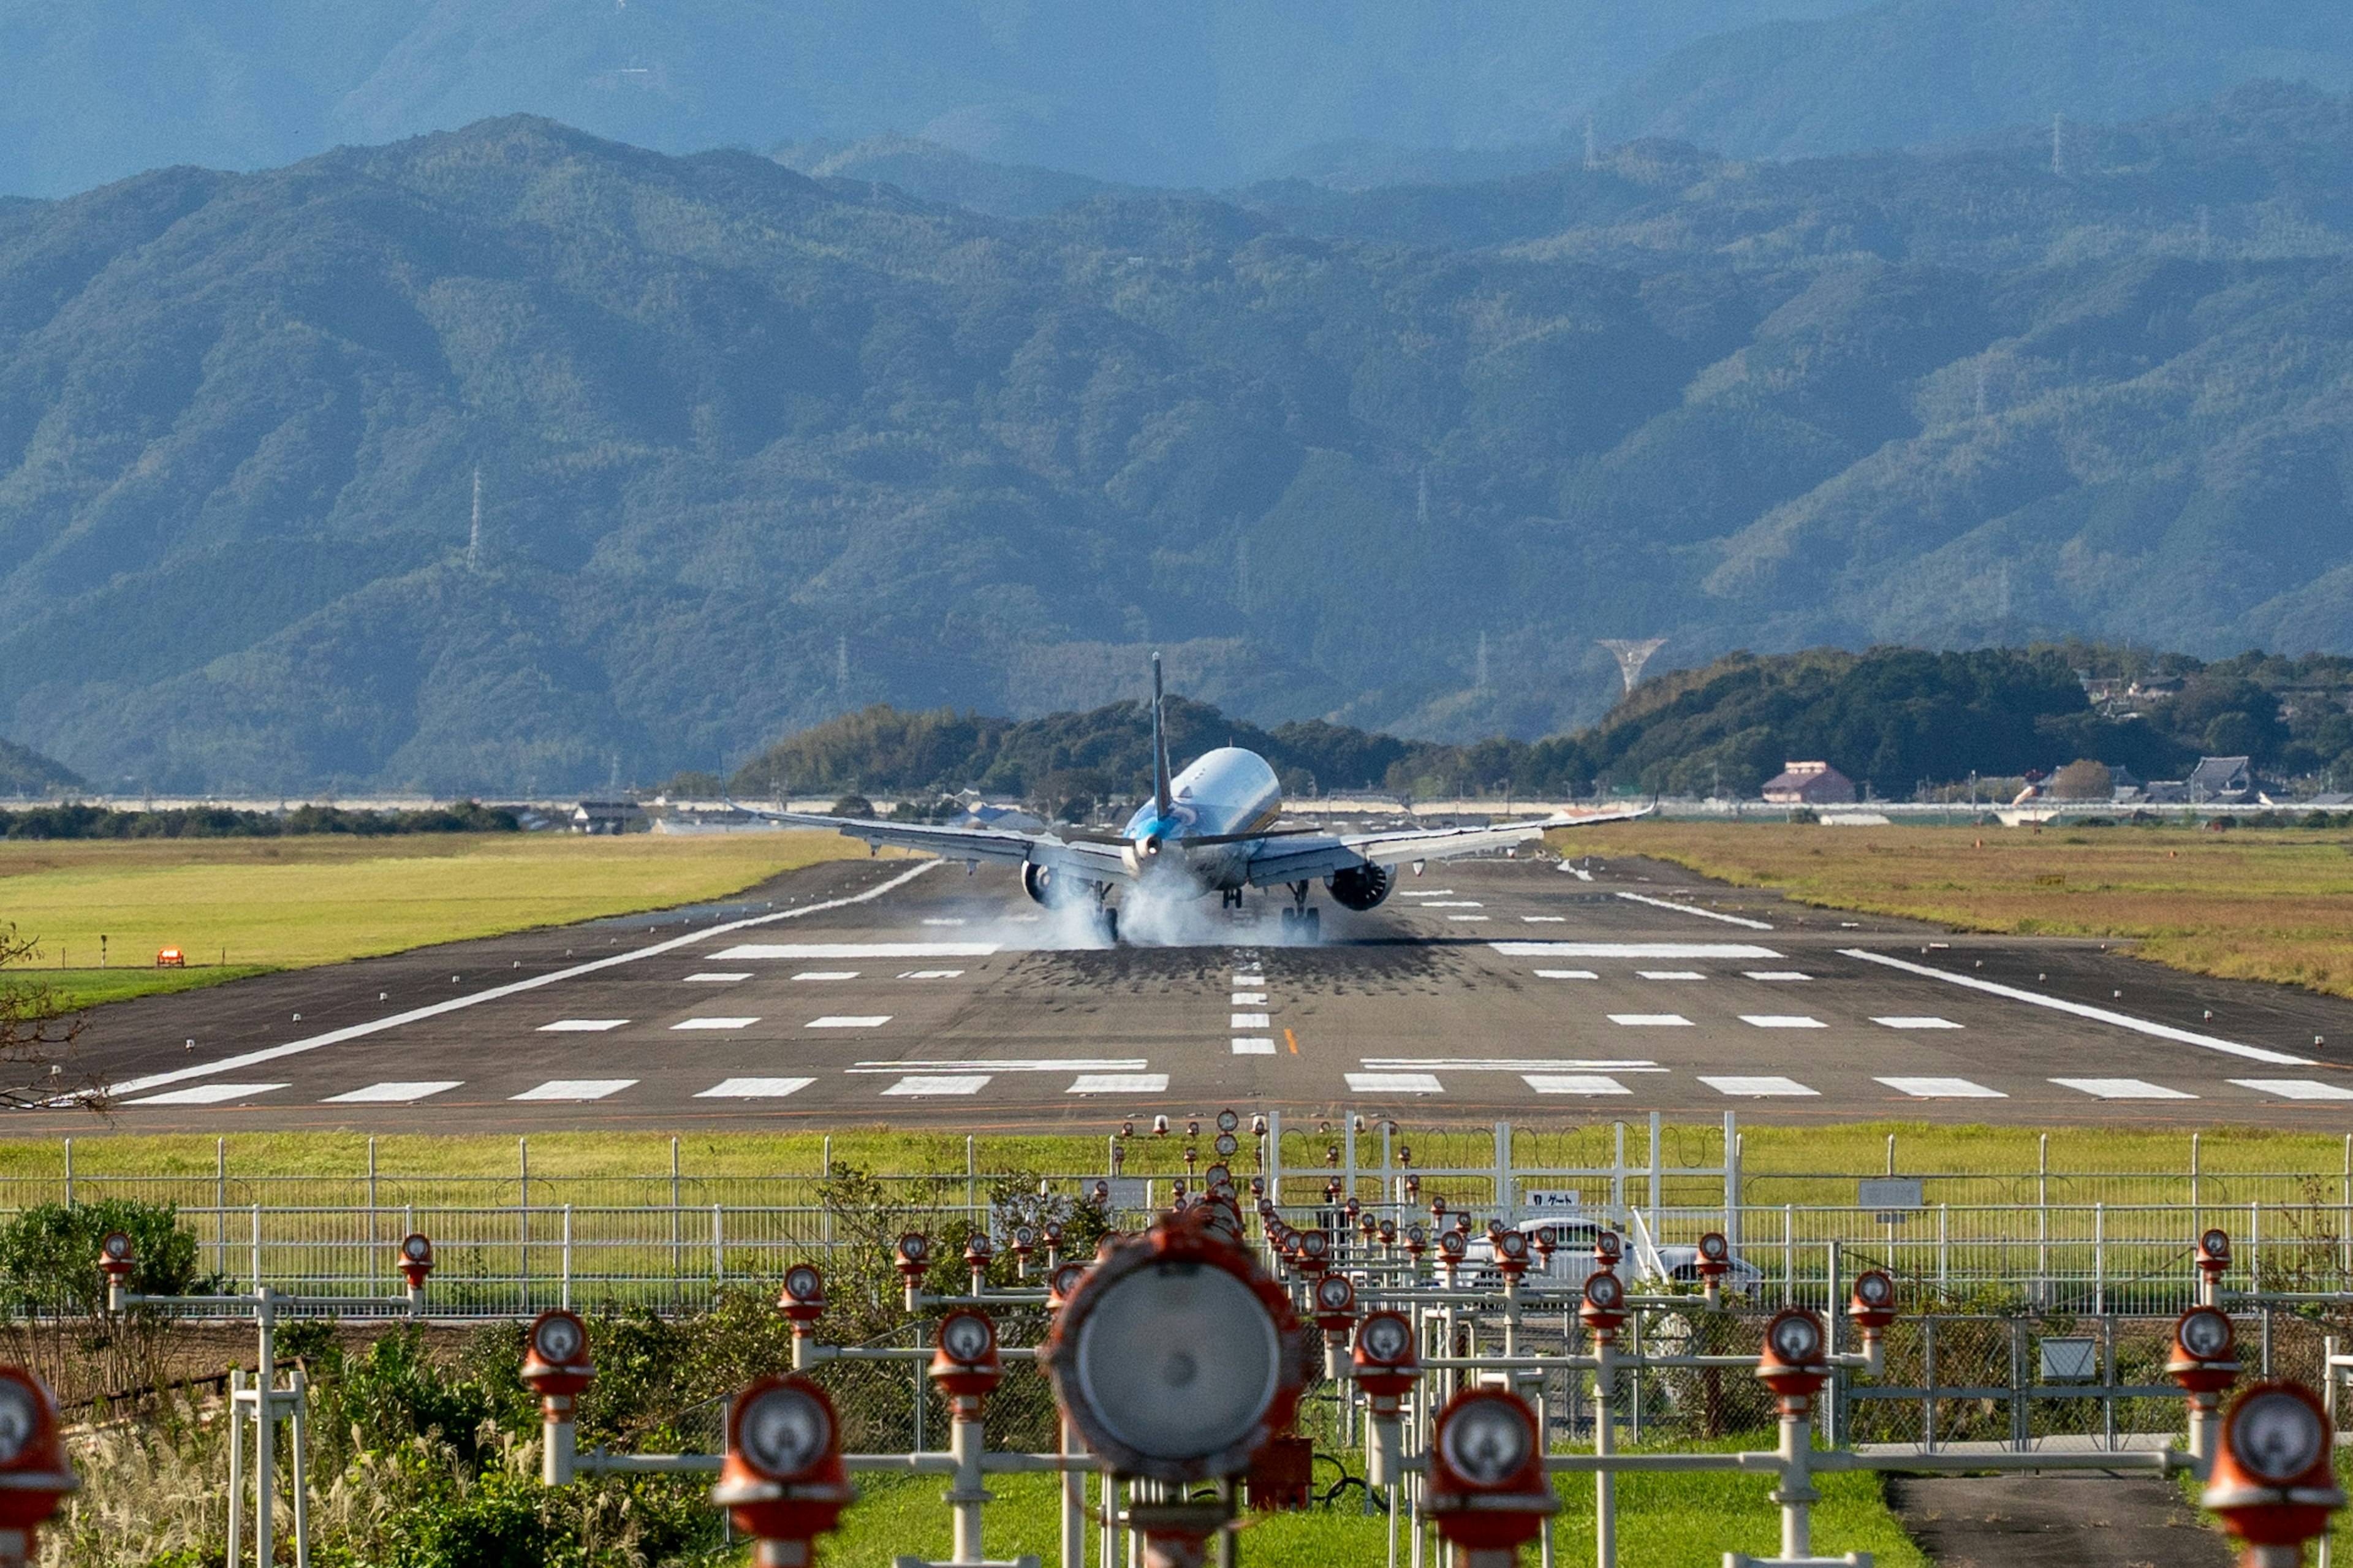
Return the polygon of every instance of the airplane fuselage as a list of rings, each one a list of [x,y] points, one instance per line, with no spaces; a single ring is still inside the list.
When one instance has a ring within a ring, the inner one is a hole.
[[[1170,780],[1170,805],[1165,816],[1155,800],[1140,806],[1122,831],[1123,858],[1136,878],[1189,879],[1196,891],[1228,890],[1245,886],[1255,834],[1272,826],[1282,813],[1282,791],[1272,768],[1259,754],[1240,747],[1221,747],[1204,754]],[[1187,844],[1183,841],[1206,837],[1225,842]]]

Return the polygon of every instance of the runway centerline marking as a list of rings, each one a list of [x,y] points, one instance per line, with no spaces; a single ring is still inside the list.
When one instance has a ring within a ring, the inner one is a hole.
[[[712,926],[626,952],[617,953],[394,1015],[206,1064],[151,1075],[108,1086],[110,1095],[123,1096],[194,1079],[205,1078],[364,1037],[403,1026],[581,976],[654,957],[742,930],[865,902],[896,889],[944,862],[929,859],[915,863],[906,871],[859,894]],[[67,1094],[52,1103],[69,1104],[78,1097]]]
[[[743,943],[712,954],[717,961],[802,959],[806,960],[900,959],[987,957],[1001,951],[1000,944],[990,942],[900,942]]]
[[[945,1060],[913,1058],[886,1061],[880,1060],[861,1061],[843,1070],[849,1075],[904,1073],[913,1070],[957,1068],[992,1072],[1140,1072],[1149,1068],[1148,1058],[964,1058]]]
[[[539,1026],[538,1032],[606,1032],[624,1026],[631,1020],[624,1018],[606,1019],[561,1019]]]
[[[2195,1100],[2196,1095],[2136,1079],[2095,1079],[2053,1078],[2048,1081],[2101,1100]]]
[[[1264,1012],[1235,1012],[1229,1015],[1229,1029],[1234,1030],[1271,1027],[1271,1015]]]
[[[905,1077],[881,1092],[885,1096],[921,1097],[976,1094],[990,1081],[987,1074],[966,1074],[963,1075],[913,1075]]]
[[[1959,1024],[1936,1016],[1875,1016],[1870,1021],[1885,1027],[1900,1030],[1953,1030],[1964,1027]]]
[[[1530,1089],[1539,1094],[1580,1095],[1627,1095],[1632,1092],[1611,1077],[1598,1075],[1525,1073],[1521,1076]]]
[[[1638,977],[1648,981],[1687,982],[1704,981],[1707,976],[1702,972],[1683,970],[1637,970]]]
[[[1771,931],[1776,928],[1770,923],[1715,910],[1698,908],[1689,904],[1620,889],[1615,894],[1620,899],[1694,915],[1758,931]]]
[[[1818,1091],[1791,1079],[1777,1076],[1702,1076],[1699,1080],[1728,1097],[1818,1097]]]
[[[216,1105],[283,1089],[291,1086],[282,1083],[216,1083],[193,1087],[126,1101],[130,1105]]]
[[[1882,1077],[1874,1080],[1914,1099],[1993,1099],[2009,1098],[2005,1093],[1961,1078],[1914,1077]]]
[[[1692,1026],[1692,1021],[1679,1014],[1609,1014],[1608,1018],[1611,1023],[1624,1026],[1645,1027],[1665,1027]]]
[[[1229,1006],[1266,1005],[1268,1002],[1268,992],[1256,992],[1236,991],[1229,994]]]
[[[2234,1079],[2228,1081],[2234,1085],[2291,1100],[2308,1100],[2337,1101],[2353,1100],[2353,1087],[2308,1079]]]
[[[578,1102],[602,1100],[633,1086],[639,1080],[633,1079],[566,1079],[550,1080],[523,1092],[509,1097],[511,1100]]]
[[[2146,1035],[2273,1065],[2306,1067],[2322,1065],[2310,1058],[2246,1045],[2068,1000],[1862,950],[1838,950],[1842,955],[2013,1000],[2111,1025]]]
[[[672,1030],[737,1030],[748,1027],[761,1021],[758,1016],[705,1016],[690,1018],[670,1026]]]
[[[802,1077],[776,1078],[740,1077],[725,1079],[712,1088],[698,1092],[693,1098],[770,1099],[788,1097],[808,1087],[816,1081],[813,1078]]]
[[[1488,944],[1494,951],[1505,957],[1648,960],[1771,960],[1784,957],[1780,952],[1765,947],[1736,943],[1493,941]]]
[[[1806,973],[1792,971],[1744,971],[1744,977],[1754,981],[1776,983],[1809,982],[1812,977]]]
[[[1445,1090],[1440,1079],[1434,1074],[1404,1072],[1350,1072],[1344,1074],[1350,1091],[1358,1094],[1443,1094]]]
[[[1820,1029],[1829,1026],[1821,1021],[1808,1016],[1761,1015],[1740,1015],[1741,1021],[1755,1027],[1765,1029]]]
[[[406,1104],[460,1087],[463,1080],[429,1080],[426,1081],[385,1081],[329,1097],[320,1102],[327,1104],[364,1104],[367,1103]]]
[[[685,983],[724,984],[744,981],[753,977],[752,972],[703,972],[690,974],[684,977]]]
[[[1271,1056],[1275,1054],[1272,1037],[1237,1037],[1231,1038],[1231,1054],[1238,1056],[1262,1055]]]
[[[1538,969],[1532,972],[1535,977],[1556,980],[1594,980],[1599,978],[1597,972],[1589,970]]]
[[[824,1016],[810,1021],[804,1027],[813,1029],[861,1028],[877,1028],[891,1022],[892,1016]]]
[[[795,973],[790,977],[794,982],[827,982],[852,980],[859,977],[860,971],[807,971]]]
[[[1598,1059],[1510,1058],[1406,1058],[1377,1057],[1360,1058],[1360,1066],[1374,1071],[1406,1069],[1524,1072],[1591,1071],[1662,1073],[1672,1070],[1651,1059]]]
[[[1155,1094],[1166,1092],[1169,1079],[1166,1073],[1090,1073],[1079,1075],[1065,1092],[1072,1094],[1095,1094],[1114,1093]]]

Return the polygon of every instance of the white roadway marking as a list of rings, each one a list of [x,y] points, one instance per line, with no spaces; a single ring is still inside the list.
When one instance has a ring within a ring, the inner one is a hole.
[[[1782,958],[1782,953],[1761,946],[1736,943],[1492,941],[1490,947],[1505,957],[1651,960],[1767,960]]]
[[[395,1015],[207,1064],[149,1076],[109,1086],[109,1094],[121,1096],[194,1079],[208,1077],[360,1038],[412,1023],[659,955],[744,929],[861,903],[895,889],[944,862],[927,859],[865,891],[837,900],[717,925],[622,953],[618,953]],[[61,1096],[55,1103],[71,1103],[75,1096]]]
[[[1700,1081],[1729,1097],[1817,1097],[1819,1091],[1788,1078],[1777,1076],[1701,1076]]]
[[[1817,1029],[1828,1027],[1822,1021],[1808,1016],[1757,1015],[1740,1015],[1741,1020],[1752,1026],[1767,1029]]]
[[[2336,1084],[2306,1079],[2235,1079],[2228,1081],[2234,1085],[2293,1100],[2353,1100],[2353,1089],[2342,1084]]]
[[[1787,971],[1745,971],[1744,976],[1754,981],[1767,982],[1806,982],[1811,979],[1810,975],[1803,972]]]
[[[1238,1056],[1261,1055],[1271,1056],[1275,1054],[1274,1043],[1271,1037],[1236,1037],[1231,1038],[1231,1054]]]
[[[1360,1066],[1372,1070],[1410,1069],[1534,1072],[1569,1070],[1660,1073],[1671,1071],[1651,1059],[1585,1059],[1498,1058],[1360,1058]]]
[[[2009,1098],[2005,1093],[1961,1078],[1916,1077],[1882,1077],[1874,1080],[1914,1099],[1984,1099]]]
[[[813,1078],[767,1078],[745,1077],[726,1079],[712,1088],[696,1093],[695,1098],[730,1098],[751,1099],[785,1098],[808,1087],[816,1081]]]
[[[1706,977],[1703,972],[1684,970],[1637,970],[1638,977],[1651,981],[1704,981]]]
[[[823,1016],[813,1020],[803,1026],[812,1029],[862,1028],[878,1028],[889,1023],[892,1016]],[[745,1022],[757,1022],[755,1018]]]
[[[1754,930],[1770,931],[1775,929],[1770,923],[1693,906],[1689,904],[1640,894],[1620,889],[1615,895],[1620,899],[1709,919]]]
[[[1586,970],[1539,969],[1532,972],[1536,977],[1556,980],[1594,980],[1598,978],[1597,972]]]
[[[561,1019],[539,1026],[538,1032],[607,1032],[625,1026],[630,1021],[624,1018],[604,1019]]]
[[[1271,1027],[1271,1015],[1261,1012],[1234,1012],[1229,1015],[1229,1030],[1235,1030]]]
[[[699,1016],[687,1019],[670,1026],[672,1030],[736,1030],[748,1027],[761,1021],[758,1016]]]
[[[751,972],[703,972],[690,974],[684,977],[685,983],[727,984],[747,980],[753,977]]]
[[[290,1086],[282,1083],[216,1083],[194,1087],[127,1101],[132,1105],[214,1105],[283,1089]]]
[[[1662,1027],[1693,1026],[1690,1019],[1676,1014],[1609,1014],[1609,1022],[1624,1026],[1652,1026]]]
[[[322,1103],[378,1103],[406,1104],[460,1087],[463,1080],[431,1080],[427,1081],[385,1081],[326,1098]]]
[[[886,1096],[923,1097],[944,1095],[974,1095],[988,1083],[989,1076],[985,1074],[932,1076],[912,1075],[903,1078],[881,1092]]]
[[[1883,1026],[1899,1030],[1950,1030],[1962,1028],[1960,1024],[1934,1016],[1873,1016],[1871,1021]]]
[[[2105,1100],[2195,1100],[2196,1095],[2136,1079],[2095,1079],[2053,1078],[2049,1081],[2095,1098]]]
[[[601,1100],[636,1084],[638,1079],[563,1079],[547,1081],[522,1093],[510,1097],[510,1100],[577,1102]]]
[[[1089,1073],[1078,1075],[1066,1092],[1072,1094],[1131,1093],[1155,1094],[1166,1092],[1169,1081],[1168,1075],[1160,1073]]]
[[[1000,951],[1000,945],[991,942],[832,942],[828,943],[746,943],[725,949],[712,955],[716,961],[801,959],[820,960],[988,957]],[[796,914],[839,907],[839,903],[816,905],[786,913]],[[923,862],[927,867],[944,862]]]
[[[1539,1094],[1584,1095],[1627,1095],[1632,1092],[1611,1077],[1598,1075],[1526,1073],[1522,1076],[1529,1089]]]
[[[2013,1000],[2115,1026],[2147,1035],[2268,1064],[2283,1066],[2321,1066],[2313,1059],[2231,1041],[2101,1008],[1862,950],[1839,950],[1842,955]]]
[[[973,1058],[943,1060],[913,1059],[861,1061],[843,1070],[848,1074],[884,1074],[906,1072],[912,1069],[975,1069],[991,1072],[1140,1072],[1149,1068],[1147,1058]]]
[[[1235,991],[1229,994],[1229,1005],[1234,1007],[1251,1006],[1262,1006],[1268,1005],[1268,993],[1257,991]]]
[[[1351,1092],[1361,1094],[1442,1094],[1444,1090],[1440,1079],[1430,1073],[1395,1073],[1349,1072],[1344,1075]]]

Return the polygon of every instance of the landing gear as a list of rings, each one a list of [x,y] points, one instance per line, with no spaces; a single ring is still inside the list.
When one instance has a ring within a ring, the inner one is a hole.
[[[1115,945],[1118,941],[1118,911],[1116,907],[1106,906],[1098,912],[1105,940]]]
[[[1283,910],[1282,915],[1282,927],[1287,934],[1314,942],[1320,937],[1320,910],[1308,906],[1307,900],[1312,885],[1310,881],[1303,880],[1287,884],[1294,900],[1293,907]]]

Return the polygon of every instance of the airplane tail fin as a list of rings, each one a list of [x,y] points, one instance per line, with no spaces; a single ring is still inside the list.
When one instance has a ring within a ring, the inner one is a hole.
[[[1154,686],[1152,715],[1152,739],[1154,753],[1155,809],[1160,818],[1166,819],[1172,811],[1168,754],[1163,715],[1163,686],[1160,657],[1155,653],[1152,659]]]

